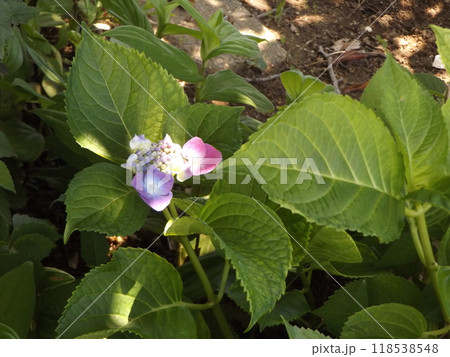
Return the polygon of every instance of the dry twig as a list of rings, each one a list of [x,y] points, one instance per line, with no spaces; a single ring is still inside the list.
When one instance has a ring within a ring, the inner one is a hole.
[[[327,61],[327,70],[329,73],[331,81],[335,89],[336,93],[340,94],[341,92],[338,85],[338,81],[334,72],[333,68],[333,64],[332,57],[325,52],[322,46],[319,46],[319,52]]]

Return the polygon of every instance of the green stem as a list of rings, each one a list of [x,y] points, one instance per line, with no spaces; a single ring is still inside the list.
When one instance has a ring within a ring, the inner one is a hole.
[[[410,229],[411,234],[416,251],[423,265],[426,266],[426,263],[419,235],[415,219],[411,218],[408,218]]]
[[[310,283],[312,274],[311,272],[308,276],[302,271],[300,269],[298,273],[303,285],[304,294],[311,309],[315,309],[315,304],[314,297],[310,289]]]
[[[178,213],[174,204],[172,200],[169,205],[170,215],[171,213],[171,215],[174,219],[178,217]]]
[[[423,212],[414,219],[416,224],[421,246],[422,248],[425,262],[425,266],[427,270],[439,302],[440,306],[444,319],[448,323],[450,323],[450,319],[446,312],[444,301],[442,299],[442,295],[440,292],[437,278],[437,274],[439,266],[435,260],[428,231],[425,215]],[[422,205],[416,204],[416,209],[419,213],[423,209]]]
[[[173,219],[173,218],[170,213],[168,209],[166,208],[162,211],[164,215],[168,222],[169,221]]]
[[[230,265],[228,261],[226,259],[224,266],[221,278],[221,280],[218,293],[217,296],[217,303],[218,303],[222,300],[225,290],[229,272],[230,268]]]
[[[422,336],[422,338],[426,338],[429,336],[438,336],[446,334],[449,332],[450,332],[450,324],[445,327],[441,329],[429,331],[424,332],[424,333]]]
[[[190,309],[199,310],[204,310],[213,308],[215,302],[208,302],[204,304],[198,304],[183,302],[181,302],[180,305],[186,307]]]
[[[234,338],[233,334],[228,324],[221,308],[217,303],[217,297],[214,293],[214,291],[208,278],[195,252],[186,236],[180,236],[179,238],[184,247],[197,274],[202,284],[208,299],[208,302],[213,303],[212,310],[214,316],[225,338]]]

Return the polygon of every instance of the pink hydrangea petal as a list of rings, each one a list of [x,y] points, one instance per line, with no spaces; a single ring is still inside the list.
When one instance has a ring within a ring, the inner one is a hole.
[[[196,176],[208,173],[215,169],[222,159],[222,156],[220,152],[212,146],[208,144],[205,144],[206,152],[204,158],[198,159],[194,158],[191,162],[191,170],[193,175]]]
[[[201,158],[205,157],[206,149],[206,148],[205,144],[201,138],[197,137],[194,137],[188,141],[183,145],[182,152],[183,157],[190,161],[194,158]]]
[[[166,195],[172,190],[174,182],[173,176],[167,173],[164,173],[156,169],[153,172],[153,188],[155,192],[155,194],[160,195]],[[151,178],[149,177],[146,179],[148,180]]]

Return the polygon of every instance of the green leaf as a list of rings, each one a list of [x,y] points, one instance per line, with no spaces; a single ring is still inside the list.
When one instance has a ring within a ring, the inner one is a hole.
[[[3,161],[0,160],[0,187],[2,187],[10,191],[15,192],[14,182],[13,181],[9,171],[6,165]]]
[[[201,103],[196,104],[181,108],[173,113],[173,117],[166,120],[165,130],[175,142],[182,144],[189,140],[191,137],[198,136],[206,143],[211,144],[221,152],[224,159],[229,157],[242,145],[242,137],[239,125],[239,116],[244,108],[238,107],[219,106]]]
[[[67,120],[67,116],[65,112],[56,110],[39,108],[31,111],[37,115],[54,130],[55,137],[49,136],[46,137],[46,144],[52,149],[53,147],[58,150],[58,155],[65,161],[72,166],[80,170],[94,163],[97,163],[103,160],[103,159],[88,150],[81,147],[75,140],[70,130]],[[64,146],[69,150],[62,150]]]
[[[440,208],[450,214],[450,176],[444,176],[439,180],[430,185],[430,187],[426,189],[420,189],[409,194],[404,198],[423,203],[429,203],[435,207]]]
[[[120,26],[103,34],[120,41],[142,52],[153,61],[158,63],[176,78],[184,81],[196,83],[202,81],[203,77],[199,74],[197,65],[189,55],[183,51],[165,42],[141,28],[134,26]]]
[[[49,255],[51,250],[55,245],[52,241],[45,236],[41,234],[35,233],[28,233],[21,236],[14,242],[14,247],[18,254],[22,256],[24,260],[29,260],[36,264]]]
[[[167,224],[164,234],[167,236],[178,236],[196,234],[205,234],[209,235],[214,234],[213,230],[206,223],[201,220],[197,218],[191,217],[181,217],[171,222],[170,220]]]
[[[36,328],[36,332],[39,338],[45,338],[52,339],[57,337],[55,330],[58,324],[58,320],[61,316],[68,301],[76,287],[73,277],[72,278],[72,282],[55,286],[53,288],[44,290],[38,294],[36,304],[37,304],[35,318]],[[62,277],[59,275],[55,275],[52,278]]]
[[[220,40],[220,45],[210,52],[205,59],[205,61],[225,53],[253,58],[256,58],[260,56],[260,50],[256,41],[242,34],[228,21],[223,21],[214,29]]]
[[[190,199],[187,199],[173,198],[171,202],[173,202],[176,207],[177,208],[186,213],[190,216],[197,217],[203,207],[203,205]]]
[[[24,55],[21,44],[23,40],[17,28],[13,28],[11,31],[11,35],[5,41],[4,52],[3,59],[0,55],[0,60],[4,65],[8,67],[8,73],[10,74],[15,72],[23,65]],[[1,39],[0,41],[0,47],[1,45]],[[0,53],[2,51],[0,48]]]
[[[20,338],[16,332],[13,329],[6,325],[2,323],[0,323],[0,339],[20,339]]]
[[[15,241],[21,236],[28,234],[39,234],[44,236],[53,243],[54,243],[61,237],[57,231],[55,226],[47,220],[30,217],[26,215],[15,214],[12,219],[14,228],[13,234],[12,232],[11,237],[11,241]]]
[[[309,244],[311,236],[312,225],[307,222],[305,218],[286,209],[281,208],[276,211],[277,215],[281,218],[286,229],[289,232],[290,236],[291,245],[293,249],[293,254],[292,265],[295,266],[299,265],[299,264],[307,254]]]
[[[309,242],[308,250],[309,254],[306,258],[309,261],[313,260],[324,261],[329,261],[349,263],[357,263],[362,261],[361,255],[355,242],[349,234],[344,231],[338,231],[332,228],[326,227],[320,227],[313,230],[311,234],[311,238]]]
[[[12,157],[16,156],[15,150],[8,139],[8,138],[1,130],[0,133],[0,158],[7,157]]]
[[[387,53],[387,58],[384,65],[373,77],[366,88],[360,101],[376,112],[388,125],[400,148],[404,160],[406,178],[409,192],[427,186],[445,173],[446,163],[447,134],[439,105],[422,85],[418,83],[408,71],[397,63],[391,55]]]
[[[439,245],[438,254],[438,261],[440,265],[450,265],[450,228],[448,228],[447,231],[441,241]]]
[[[100,163],[85,169],[76,175],[70,184],[66,194],[67,223],[64,234],[64,242],[67,242],[70,235],[75,229],[92,231],[114,235],[127,235],[135,232],[142,226],[149,212],[149,208],[141,199],[133,187],[127,185],[126,171],[116,165]]]
[[[260,331],[264,330],[267,327],[278,325],[283,323],[283,318],[287,321],[291,321],[298,318],[311,311],[306,299],[302,293],[296,290],[285,293],[281,298],[276,304],[273,310],[269,313],[261,317],[258,321]]]
[[[363,311],[358,312],[349,318],[345,324],[340,338],[348,339],[357,338],[373,339],[380,338],[393,338],[408,339],[421,337],[425,331],[427,326],[426,321],[422,314],[414,308],[409,306],[395,303],[389,303],[370,307]]]
[[[450,138],[450,100],[447,100],[447,101],[441,108],[442,113],[444,120],[445,125],[447,130],[448,138]],[[450,143],[448,144],[447,155],[447,172],[449,172],[450,170]]]
[[[450,73],[450,29],[443,28],[436,25],[430,25],[430,26],[435,34],[436,38],[436,42],[438,47],[438,51],[441,55],[442,61],[448,73]]]
[[[123,25],[133,25],[141,28],[153,34],[153,28],[148,20],[146,15],[135,0],[102,0],[102,4],[106,10],[118,18]]]
[[[208,75],[205,82],[198,92],[200,101],[217,100],[235,103],[241,103],[250,105],[263,112],[269,112],[273,110],[273,106],[269,99],[254,87],[245,81],[246,80],[230,70],[224,70],[211,75]]]
[[[33,272],[33,263],[26,262],[5,274],[0,277],[0,323],[6,324],[11,328],[22,338],[26,337],[30,327],[34,311],[35,299],[35,288]]]
[[[432,95],[436,95],[439,98],[445,99],[447,94],[448,90],[447,84],[441,79],[432,74],[428,73],[415,73],[414,76]]]
[[[246,196],[232,193],[213,197],[205,206],[200,215],[200,219],[206,222],[216,232],[212,237],[215,246],[222,249],[236,271],[236,276],[247,294],[247,299],[250,304],[251,319],[249,329],[253,326],[261,316],[272,310],[276,302],[281,296],[285,288],[285,280],[291,261],[292,250],[289,239],[279,219],[271,209]]]
[[[306,328],[294,326],[290,324],[284,319],[283,320],[284,324],[286,328],[288,335],[290,339],[329,339],[330,337],[324,335],[318,331],[316,330],[312,330],[308,328]]]
[[[49,43],[45,37],[32,27],[27,24],[21,25],[22,36],[28,53],[39,68],[51,81],[64,86],[66,82],[64,73],[63,72],[62,58],[58,50],[54,46]]]
[[[59,336],[65,338],[105,338],[119,331],[126,331],[135,333],[144,338],[197,338],[196,322],[189,309],[182,305],[182,281],[176,269],[165,260],[147,250],[132,248],[120,249],[114,253],[111,263],[96,268],[87,274],[70,299],[56,330]]]
[[[244,158],[250,160],[253,165],[260,159],[264,161],[259,169],[259,174],[266,184],[261,185],[271,200],[311,221],[341,230],[346,229],[356,230],[366,235],[375,235],[383,242],[393,241],[399,237],[403,225],[404,209],[400,196],[404,183],[403,166],[395,144],[386,127],[373,113],[361,104],[349,98],[328,94],[315,94],[293,105],[281,116],[275,116],[262,126],[234,156],[238,162]],[[288,170],[279,170],[284,161]]]
[[[439,266],[437,274],[437,284],[441,301],[447,317],[450,316],[450,266]]]
[[[164,122],[171,111],[187,104],[187,99],[181,87],[166,71],[135,50],[94,37],[91,33],[85,32],[69,75],[68,88],[66,92],[66,100],[68,112],[68,122],[71,130],[78,143],[99,155],[119,163],[124,163],[130,154],[129,141],[135,135],[143,134],[152,141],[161,140]]]
[[[19,160],[30,162],[35,161],[40,156],[43,151],[45,143],[43,136],[32,127],[19,120],[11,119],[8,120],[0,121],[0,130],[5,134],[7,138],[15,138],[9,142],[16,153]]]
[[[6,23],[10,22],[15,25],[22,24],[26,23],[26,22],[34,17],[38,12],[36,8],[31,6],[27,6],[22,0],[9,0],[5,1],[2,1],[2,6],[7,7],[3,9],[6,13],[4,16],[6,15],[10,18],[2,18],[2,22]]]
[[[295,101],[299,101],[310,95],[317,93],[321,93],[334,91],[333,87],[324,83],[317,78],[309,75],[304,75],[301,71],[295,70],[288,70],[290,71],[283,72],[280,77],[282,83],[286,91],[287,103],[289,104]]]
[[[382,274],[366,279],[367,285],[367,291],[369,302],[369,306],[387,303],[398,303],[418,308],[421,300],[421,291],[414,283],[404,278],[390,274]]]
[[[43,291],[53,290],[62,286],[71,284],[75,282],[75,278],[71,275],[65,271],[50,267],[45,267],[46,281],[45,287],[44,287]]]
[[[203,17],[191,4],[188,0],[176,0],[175,2],[179,4],[185,11],[189,13],[196,22],[201,31],[202,39],[201,52],[201,56],[204,61],[206,61],[209,54],[216,48],[220,45],[220,40],[218,36],[210,25]]]
[[[322,262],[320,266],[316,267],[316,266],[313,262],[313,268],[319,268],[330,273],[330,274],[353,278],[364,277],[370,277],[385,271],[381,268],[378,268],[378,258],[373,251],[366,245],[360,242],[356,242],[362,261],[358,263],[332,262]]]
[[[110,245],[106,238],[106,234],[101,234],[94,232],[81,232],[80,236],[81,250],[81,257],[85,262],[87,266],[92,267],[97,266],[101,264],[105,264],[108,260],[108,255]]]
[[[363,280],[357,280],[350,283],[339,289],[331,296],[328,299],[324,305],[313,312],[315,314],[322,318],[328,329],[334,336],[339,336],[345,323],[350,316],[368,306],[368,299],[366,282]]]

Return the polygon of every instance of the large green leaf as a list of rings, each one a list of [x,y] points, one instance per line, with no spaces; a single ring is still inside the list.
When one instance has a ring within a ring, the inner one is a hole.
[[[142,249],[130,248],[120,249],[114,253],[111,263],[96,268],[87,274],[71,298],[59,322],[57,333],[60,337],[67,338],[79,337],[102,338],[107,337],[118,331],[126,331],[133,332],[145,338],[197,338],[196,322],[189,309],[184,306],[182,300],[182,281],[176,269],[165,260],[153,253]]]
[[[376,235],[383,243],[398,239],[403,225],[404,209],[400,197],[404,182],[403,166],[394,141],[380,119],[364,106],[348,97],[344,97],[328,94],[315,94],[294,105],[280,116],[276,116],[263,125],[234,156],[237,160],[237,164],[245,158],[255,163],[260,159],[264,161],[258,172],[267,184],[262,185],[271,200],[292,211],[305,216],[308,220],[339,229],[350,229],[359,231],[367,235]],[[280,169],[283,163],[287,165],[287,170]]]
[[[35,160],[40,156],[43,151],[45,143],[42,135],[32,127],[20,120],[11,119],[9,120],[0,121],[0,129],[10,140],[10,144],[16,153],[19,160],[30,162]],[[14,138],[14,140],[10,139]]]
[[[386,122],[397,141],[404,158],[405,172],[409,192],[428,185],[445,173],[446,165],[447,134],[439,105],[422,85],[404,68],[399,65],[389,53],[386,62],[370,81],[361,99],[363,103],[373,110]]]
[[[370,339],[383,338],[399,338],[403,339],[412,338],[420,338],[425,331],[427,326],[426,321],[422,314],[414,308],[409,306],[396,303],[390,303],[370,307],[363,311],[358,312],[349,318],[345,324],[342,333],[340,337],[345,339],[360,338]]]
[[[214,29],[220,40],[220,45],[208,54],[205,59],[207,60],[225,53],[243,56],[252,58],[256,58],[260,56],[260,50],[256,41],[242,34],[229,22],[224,20]]]
[[[87,168],[77,174],[71,182],[66,193],[66,200],[67,222],[64,234],[64,242],[67,242],[70,235],[75,229],[93,231],[115,235],[127,235],[135,232],[142,226],[150,209],[141,199],[133,187],[127,185],[126,176],[126,171],[118,166],[105,163],[100,163]]]
[[[439,289],[439,293],[447,318],[450,317],[450,266],[439,266],[437,274],[437,284]]]
[[[5,324],[11,328],[22,338],[26,337],[30,327],[34,311],[35,299],[35,286],[33,272],[33,263],[26,262],[5,274],[0,277],[0,323]]]
[[[153,28],[148,20],[146,15],[135,0],[102,0],[102,4],[106,10],[118,18],[123,25],[134,25],[139,27],[153,34]]]
[[[247,298],[250,304],[251,319],[249,327],[253,326],[260,317],[271,311],[284,291],[287,271],[290,266],[292,250],[289,238],[284,229],[280,220],[271,209],[246,196],[230,193],[216,196],[207,203],[201,213],[200,218],[213,228],[215,233],[212,238],[216,246],[223,250],[226,257],[231,263],[236,272],[236,276],[247,294]]]
[[[325,323],[329,329],[335,336],[339,336],[346,320],[355,313],[369,306],[391,303],[403,304],[419,308],[421,293],[417,286],[405,279],[391,274],[382,274],[369,278],[352,282],[342,287],[333,294],[322,307],[313,312],[323,318]]]
[[[230,70],[224,70],[208,76],[198,92],[200,101],[214,100],[218,100],[235,103],[241,103],[250,105],[263,112],[269,112],[273,110],[273,106],[269,99],[254,87],[245,81],[246,80]]]
[[[326,303],[318,309],[313,312],[322,318],[328,329],[334,336],[339,336],[346,320],[353,314],[368,306],[367,286],[365,280],[358,280],[348,284],[336,291],[333,295],[329,297]]]
[[[305,258],[309,261],[329,261],[349,263],[357,263],[362,261],[361,255],[355,242],[349,234],[344,231],[338,231],[332,228],[326,227],[318,227],[312,231],[308,249],[308,256]]]
[[[187,98],[175,79],[159,66],[135,50],[94,37],[86,31],[70,72],[66,97],[69,125],[73,134],[80,145],[104,157],[117,162],[125,162],[130,153],[129,142],[133,136],[143,134],[153,142],[161,139],[164,122],[169,112],[187,104]]]
[[[440,27],[436,25],[430,25],[435,34],[436,38],[436,42],[438,47],[438,52],[440,53],[442,61],[448,73],[450,73],[450,29]]]
[[[0,160],[0,187],[2,187],[10,191],[15,192],[14,182],[13,181],[9,171],[8,168],[4,162]]]
[[[203,80],[203,77],[199,74],[197,66],[193,59],[185,52],[165,42],[141,28],[134,26],[120,26],[105,33],[105,35],[122,42],[144,53],[146,56],[159,64],[175,77],[184,81],[196,83]]]
[[[242,137],[239,125],[239,116],[244,108],[238,107],[219,106],[202,103],[198,103],[193,105],[182,108],[172,114],[177,122],[172,118],[168,118],[166,122],[165,131],[171,136],[173,140],[181,145],[194,136],[198,136],[205,142],[214,146],[221,152],[224,159],[229,157],[242,145]]]

